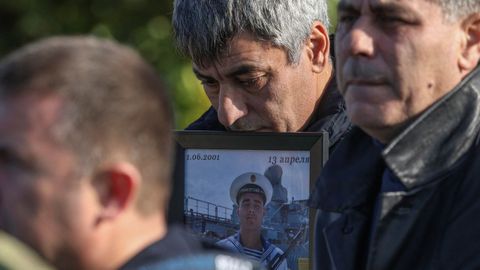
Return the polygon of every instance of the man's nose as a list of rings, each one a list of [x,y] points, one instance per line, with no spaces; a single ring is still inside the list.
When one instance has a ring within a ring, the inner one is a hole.
[[[350,31],[350,41],[348,44],[351,55],[357,56],[372,57],[375,52],[375,45],[374,32],[372,28],[371,23],[367,18],[360,18],[352,27]]]
[[[228,85],[222,85],[219,92],[219,101],[217,110],[218,118],[221,124],[225,126],[225,127],[229,127],[235,123],[239,119],[243,117],[248,113],[244,98],[242,94],[240,89],[236,89]]]

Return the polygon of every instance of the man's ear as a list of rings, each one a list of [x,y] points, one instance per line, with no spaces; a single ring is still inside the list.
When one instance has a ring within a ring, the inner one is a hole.
[[[323,24],[318,21],[314,21],[310,35],[307,41],[307,47],[309,59],[312,61],[313,67],[313,72],[319,73],[323,71],[324,67],[328,64],[330,51],[330,42],[327,30]]]
[[[131,164],[126,162],[119,162],[104,166],[98,170],[94,180],[94,184],[100,203],[100,207],[99,220],[115,219],[120,214],[135,204],[136,194],[139,188],[141,179],[140,174],[137,168]]]
[[[464,31],[464,44],[461,56],[460,55],[459,65],[460,69],[466,73],[467,73],[474,69],[477,65],[480,59],[480,13],[475,13],[468,16],[462,23],[462,27]]]

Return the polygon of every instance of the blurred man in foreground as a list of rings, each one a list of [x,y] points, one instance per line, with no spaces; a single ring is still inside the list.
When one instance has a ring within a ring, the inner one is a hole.
[[[59,269],[137,269],[141,268],[162,269],[163,261],[203,251],[202,244],[178,228],[167,228],[166,217],[167,203],[170,195],[172,158],[172,114],[166,92],[153,69],[142,60],[139,55],[130,49],[112,42],[86,37],[59,37],[41,41],[25,47],[6,57],[0,64],[0,228],[27,243]],[[190,266],[182,269],[226,269],[216,266],[216,257],[211,257],[209,268]],[[223,264],[230,259],[221,256]]]
[[[339,21],[336,37],[338,84],[346,102],[348,115],[356,126],[338,148],[323,170],[315,198],[320,209],[317,222],[315,257],[317,262],[316,269],[478,269],[480,265],[480,180],[480,147],[479,143],[480,121],[480,70],[476,67],[480,57],[480,1],[465,0],[340,0],[339,5]]]

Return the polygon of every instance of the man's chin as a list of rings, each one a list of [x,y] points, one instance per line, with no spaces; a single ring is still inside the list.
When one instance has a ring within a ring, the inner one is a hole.
[[[246,224],[247,228],[252,229],[257,229],[259,226],[257,221],[255,220],[247,220],[245,226]]]
[[[262,127],[258,128],[233,128],[231,127],[226,129],[230,131],[241,132],[281,132],[276,130],[275,130],[271,128],[266,128]]]
[[[236,122],[232,125],[227,128],[227,129],[231,131],[250,132],[269,132],[274,131],[274,130],[266,125],[261,124],[257,123],[251,123],[243,121],[240,120]]]
[[[232,126],[227,128],[227,130],[231,131],[240,132],[267,132],[272,130],[270,129],[263,128],[249,127],[235,127]]]

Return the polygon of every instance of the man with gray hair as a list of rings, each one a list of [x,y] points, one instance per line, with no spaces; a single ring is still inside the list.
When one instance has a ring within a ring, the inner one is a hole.
[[[212,105],[210,109],[186,129],[212,130],[294,132],[301,131],[328,131],[332,147],[336,144],[350,126],[344,111],[344,103],[336,88],[333,67],[330,57],[330,40],[328,34],[327,6],[325,0],[290,0],[286,1],[264,0],[249,1],[233,0],[176,0],[174,4],[173,23],[176,42],[180,51],[192,59],[194,73],[201,82]]]
[[[315,234],[316,242],[315,251],[316,269],[399,269],[480,269],[480,153],[480,69],[478,65],[480,58],[480,0],[340,0],[338,7],[339,22],[336,37],[338,84],[347,104],[347,113],[356,126],[342,142],[323,170],[317,186],[316,206],[320,208]]]

